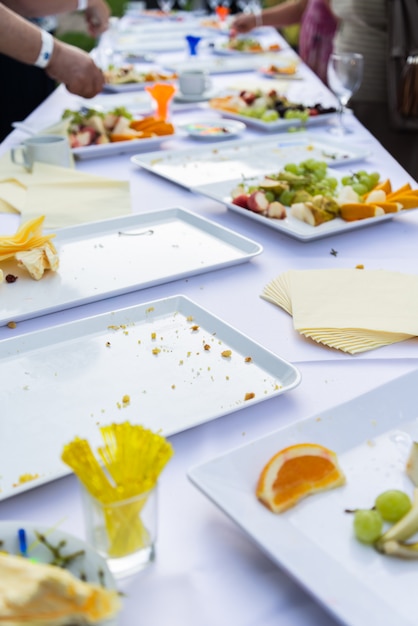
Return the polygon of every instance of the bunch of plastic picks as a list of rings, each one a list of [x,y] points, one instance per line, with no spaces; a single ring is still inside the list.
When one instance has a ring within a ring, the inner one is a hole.
[[[104,445],[97,449],[99,459],[95,456],[88,442],[77,437],[63,448],[62,459],[75,473],[86,490],[101,508],[103,512],[108,542],[108,555],[114,557],[125,556],[149,544],[149,534],[141,519],[141,511],[147,500],[147,495],[156,487],[158,479],[163,469],[173,454],[173,448],[165,438],[139,425],[132,425],[128,422],[100,427]]]

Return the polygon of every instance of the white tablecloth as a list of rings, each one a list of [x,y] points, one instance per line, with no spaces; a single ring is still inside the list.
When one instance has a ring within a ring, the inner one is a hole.
[[[184,207],[256,240],[265,251],[249,263],[166,284],[20,323],[16,329],[0,328],[0,352],[2,339],[99,313],[176,294],[184,294],[282,357],[297,364],[303,380],[295,390],[263,403],[252,406],[171,437],[176,454],[160,480],[159,532],[156,562],[128,584],[119,626],[185,625],[212,626],[322,626],[336,624],[335,619],[261,552],[248,537],[189,482],[186,473],[191,466],[202,463],[231,449],[359,395],[418,367],[418,341],[412,341],[353,357],[310,344],[295,335],[290,318],[284,312],[260,299],[261,289],[283,270],[316,267],[353,267],[361,262],[365,267],[418,272],[418,213],[411,212],[379,225],[309,243],[302,243],[229,211],[221,204],[197,195],[134,166],[127,155],[78,162],[77,167],[82,171],[130,181],[133,211],[138,213],[166,207]],[[74,475],[64,478],[0,502],[0,520],[20,519],[52,525],[61,520],[63,529],[84,537],[80,495]],[[348,121],[355,132],[345,139],[346,144],[370,148],[371,154],[363,168],[389,175],[395,186],[412,180],[403,170],[353,118]],[[59,118],[64,108],[76,106],[80,101],[60,87],[27,121],[38,129]],[[319,82],[304,67],[305,81],[294,81],[294,89],[310,89],[316,100],[323,94],[330,99]],[[213,76],[214,87],[228,86],[253,76],[246,74]],[[188,139],[172,139],[165,143],[163,149],[195,147],[197,143]],[[0,147],[2,153],[25,136],[15,130]],[[13,230],[17,222],[15,217],[0,216],[2,231]],[[174,114],[174,121],[187,120],[190,110]],[[256,138],[264,135],[250,130],[247,134]],[[42,446],[42,430],[34,445]]]

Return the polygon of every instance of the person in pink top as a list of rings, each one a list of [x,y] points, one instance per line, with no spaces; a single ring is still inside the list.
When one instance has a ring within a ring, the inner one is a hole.
[[[248,14],[241,14],[236,17],[231,26],[231,35],[246,33],[261,25],[279,28],[295,24],[300,24],[299,44],[299,54],[301,58],[321,79],[325,84],[327,81],[326,76],[328,59],[332,51],[334,36],[336,32],[338,23],[329,6],[329,0],[290,0],[268,9],[263,10],[260,15]]]

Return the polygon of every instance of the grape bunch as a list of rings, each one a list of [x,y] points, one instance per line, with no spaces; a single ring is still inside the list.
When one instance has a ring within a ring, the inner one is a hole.
[[[362,196],[370,192],[376,185],[380,179],[380,174],[377,172],[373,172],[369,173],[363,170],[361,170],[350,175],[344,176],[341,180],[342,185],[347,186],[351,186],[356,193],[360,196]]]
[[[375,500],[373,509],[357,509],[354,514],[353,527],[355,536],[360,542],[368,544],[373,544],[381,537],[383,528],[384,522],[395,523],[401,519],[411,510],[412,504],[410,498],[404,491],[393,489],[381,493]]]

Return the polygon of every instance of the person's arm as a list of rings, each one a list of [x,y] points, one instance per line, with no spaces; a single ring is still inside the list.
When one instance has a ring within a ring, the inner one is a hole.
[[[92,97],[102,90],[104,83],[104,75],[87,53],[75,47],[53,39],[53,45],[51,53],[43,65],[47,74],[56,81],[64,83],[70,92],[87,98]],[[15,13],[0,3],[0,52],[18,61],[31,65],[36,65],[42,48],[42,30]]]
[[[289,0],[281,4],[268,9],[263,10],[261,16],[263,25],[279,28],[290,25],[300,23],[302,17],[307,5],[308,0]],[[259,25],[259,21],[256,15],[252,14],[239,14],[232,23],[231,28],[232,33],[245,33],[250,31]]]
[[[3,0],[3,4],[19,15],[29,18],[34,17],[40,17],[76,11],[80,9],[79,0]],[[88,0],[82,4],[89,31],[92,36],[96,37],[106,30],[109,25],[110,10],[109,6],[105,0]]]

